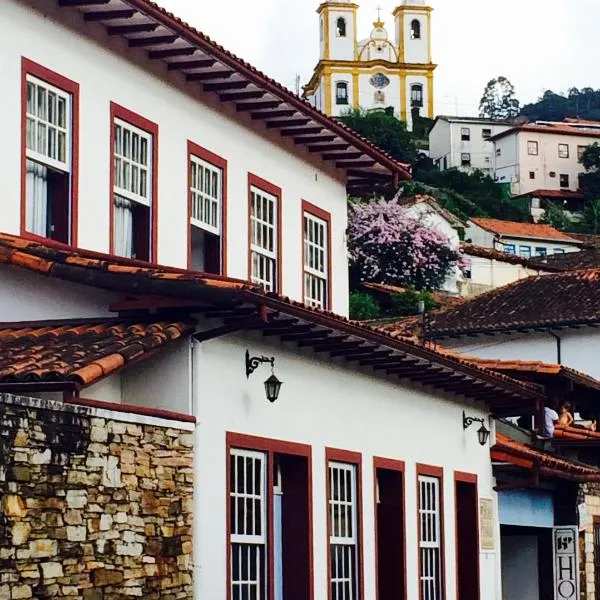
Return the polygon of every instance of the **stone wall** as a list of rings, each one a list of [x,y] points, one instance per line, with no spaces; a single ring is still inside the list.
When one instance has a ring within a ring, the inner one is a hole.
[[[86,600],[114,600],[129,597],[168,600],[192,598],[192,500],[193,478],[192,451],[192,424],[160,418],[5,395],[0,395],[0,600],[63,598],[82,598]]]
[[[600,597],[595,587],[595,563],[594,540],[594,528],[593,521],[600,519],[600,483],[587,483],[580,486],[579,502],[585,504],[590,521],[580,533],[580,555],[579,559],[580,563],[580,597],[589,600],[595,600]]]

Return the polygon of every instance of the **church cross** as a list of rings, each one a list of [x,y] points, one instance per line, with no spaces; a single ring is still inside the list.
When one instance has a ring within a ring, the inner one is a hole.
[[[377,6],[378,18],[377,17],[378,22],[381,22],[381,12],[382,8],[379,6]]]

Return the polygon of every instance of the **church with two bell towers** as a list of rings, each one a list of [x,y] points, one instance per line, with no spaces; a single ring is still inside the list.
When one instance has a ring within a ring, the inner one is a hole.
[[[432,62],[431,49],[431,18],[432,8],[423,0],[402,0],[393,12],[394,33],[392,40],[381,18],[380,10],[369,37],[359,41],[358,34],[357,17],[358,5],[349,1],[324,1],[317,10],[319,17],[320,58],[311,79],[304,88],[303,95],[312,105],[331,116],[338,116],[352,108],[360,108],[368,110],[392,108],[396,116],[407,123],[408,128],[412,129],[413,116],[417,115],[434,118],[434,95],[433,78],[436,65]]]

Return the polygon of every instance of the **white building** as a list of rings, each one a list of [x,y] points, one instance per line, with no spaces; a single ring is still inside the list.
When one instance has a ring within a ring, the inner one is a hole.
[[[6,171],[2,229],[34,239],[45,238],[92,250],[261,282],[268,288],[300,301],[305,299],[343,314],[347,312],[347,263],[344,248],[347,190],[371,184],[374,177],[390,180],[409,177],[401,166],[343,126],[323,116],[281,86],[241,62],[177,20],[145,5],[131,17],[129,12],[113,14],[123,4],[117,0],[102,5],[84,4],[81,11],[60,9],[55,2],[34,3],[34,9],[14,0],[6,1],[0,16],[0,49],[5,97],[1,115],[3,138],[0,155]],[[282,270],[282,263],[301,265],[303,254],[307,271]],[[304,251],[304,238],[320,252],[320,259]]]
[[[558,271],[560,268],[555,268],[531,261],[516,254],[471,244],[463,243],[461,249],[468,265],[464,270],[464,278],[460,286],[460,296],[472,297],[528,277]]]
[[[498,133],[492,139],[494,145],[493,164],[495,179],[499,184],[505,185],[512,196],[531,195],[537,198],[552,197],[552,193],[562,192],[568,209],[570,200],[581,200],[570,196],[579,189],[579,175],[585,171],[579,160],[586,147],[600,140],[600,124],[572,122],[565,123],[539,122],[514,127]],[[577,210],[577,202],[571,210]]]
[[[434,95],[433,76],[436,65],[432,63],[431,44],[431,9],[424,0],[401,0],[393,13],[393,36],[389,35],[379,15],[368,38],[360,40],[358,36],[357,17],[358,5],[349,1],[325,1],[318,7],[320,45],[319,60],[310,81],[304,88],[304,96],[312,105],[329,115],[338,116],[350,108],[377,109],[392,107],[395,114],[412,128],[412,112],[433,118]]]
[[[505,121],[481,118],[446,116],[438,116],[429,134],[429,156],[440,170],[454,168],[470,173],[477,170],[492,175],[494,146],[491,138],[511,128],[514,124],[509,121]]]
[[[473,217],[468,223],[466,234],[466,240],[475,245],[517,255],[522,258],[529,259],[533,257],[579,251],[584,244],[580,241],[564,233],[549,225],[538,223],[527,223],[507,221],[496,219]]]
[[[464,428],[465,412],[494,434],[489,415],[515,405],[531,410],[544,396],[529,386],[347,320],[346,191],[372,188],[374,182],[408,177],[400,165],[157,6],[144,0],[75,1],[55,0],[5,0],[0,13],[0,55],[3,67],[2,162],[6,167],[0,248],[0,303],[4,320],[0,390],[74,402],[82,395],[92,400],[175,411],[196,417],[194,555],[196,599],[358,599],[407,597],[500,599],[500,554],[495,485],[486,439],[479,443],[476,427]],[[485,504],[485,544],[478,545],[480,503]],[[144,550],[147,533],[135,537]],[[105,534],[120,540],[118,527]],[[140,494],[132,482],[126,494]]]

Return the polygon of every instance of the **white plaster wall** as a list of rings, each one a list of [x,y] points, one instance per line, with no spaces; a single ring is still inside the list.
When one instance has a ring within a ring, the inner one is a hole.
[[[406,11],[404,14],[404,63],[425,64],[430,62],[428,40],[430,33],[428,26],[428,19],[426,13],[415,11]],[[421,39],[411,39],[410,35],[411,27],[411,23],[414,19],[418,19],[421,24]]]
[[[387,71],[383,68],[374,68],[368,72],[359,74],[359,104],[362,108],[369,109],[377,108],[382,109],[392,105],[397,118],[401,116],[400,78],[399,75]],[[385,95],[385,103],[375,103],[375,93],[377,90],[371,84],[369,80],[374,74],[379,72],[383,73],[388,77],[390,81],[389,85],[382,90]]]
[[[466,240],[475,245],[490,248],[494,248],[494,235],[473,222],[469,221],[465,236]]]
[[[332,236],[333,310],[342,314],[347,314],[347,260],[343,237],[346,226],[346,195],[341,172],[330,172],[307,153],[282,139],[277,132],[267,132],[265,127],[218,104],[211,96],[192,97],[200,88],[180,85],[176,77],[168,79],[164,67],[156,66],[159,77],[129,61],[130,53],[119,39],[109,39],[103,27],[89,24],[89,29],[116,50],[112,52],[54,19],[66,19],[65,12],[45,5],[46,15],[28,8],[16,0],[3,0],[0,15],[0,73],[3,85],[0,125],[3,135],[0,147],[0,161],[4,168],[1,230],[18,235],[20,222],[20,137],[21,55],[80,83],[80,141],[79,240],[81,247],[106,252],[109,244],[109,120],[109,102],[113,101],[157,123],[159,127],[158,260],[164,264],[181,267],[187,264],[187,139],[195,142],[228,159],[228,276],[247,278],[247,173],[252,172],[283,188],[283,294],[301,301],[302,274],[301,255],[301,200],[305,199],[332,213]],[[78,16],[74,21],[74,28],[86,27]],[[140,64],[145,65],[145,52],[138,51]],[[264,133],[255,132],[248,127],[259,127]]]
[[[0,265],[0,321],[5,322],[99,317],[114,316],[108,309],[109,304],[117,299],[116,294],[48,277],[12,266]]]
[[[592,137],[536,132],[519,131],[496,142],[498,147],[502,147],[502,156],[497,158],[496,176],[500,182],[507,182],[513,177],[513,194],[525,194],[538,189],[558,190],[567,189],[573,191],[579,190],[578,175],[584,171],[583,167],[578,161],[578,146],[586,146],[600,140],[600,132],[597,137]],[[569,144],[569,158],[558,158],[558,144]],[[527,144],[530,140],[538,143],[538,155],[529,155]],[[565,174],[569,176],[569,188],[561,188],[560,183],[560,174]],[[530,179],[530,172],[534,172],[534,179]],[[555,172],[555,177],[549,174]],[[518,146],[518,153],[514,150]]]
[[[494,149],[492,155],[494,177],[497,182],[511,185],[510,192],[516,195],[520,193],[520,189],[518,185],[520,170],[519,160],[520,160],[519,148],[516,135],[509,135],[494,141]]]
[[[458,349],[465,354],[469,354],[483,358],[534,360],[552,363],[558,363],[557,343],[555,338],[547,333],[531,333],[499,334],[492,336],[479,336],[475,338],[463,338],[451,340],[439,340],[443,346]],[[600,364],[598,360],[598,348],[600,348],[600,332],[593,328],[584,328],[575,330],[561,330],[554,332],[561,337],[561,364],[583,372],[600,379]]]
[[[123,403],[172,411],[187,414],[192,414],[189,373],[190,357],[189,353],[190,347],[189,338],[184,340],[176,341],[160,352],[156,356],[145,360],[134,367],[123,371]]]
[[[502,536],[502,550],[503,600],[539,600],[538,573],[538,557],[537,536],[519,535],[521,536]]]
[[[507,125],[494,125],[490,123],[475,122],[454,122],[451,124],[452,132],[452,154],[451,165],[466,172],[471,172],[477,169],[487,172],[491,172],[493,167],[493,159],[494,147],[492,142],[483,137],[483,129],[489,129],[492,131],[491,136],[495,135],[509,128]],[[471,156],[471,167],[461,167],[461,153],[469,153]],[[462,141],[461,136],[461,132],[462,128],[470,128],[470,141]]]
[[[346,60],[350,61],[354,60],[355,52],[355,12],[352,10],[339,10],[334,10],[328,11],[329,19],[329,58],[335,60]],[[337,37],[337,19],[342,16],[346,21],[346,37]]]
[[[128,401],[123,399],[122,375],[120,371],[115,374],[100,380],[95,384],[86,388],[80,392],[80,396],[84,398],[107,402],[115,403],[119,404]]]
[[[533,275],[543,274],[542,272],[528,268],[522,265],[509,263],[477,256],[473,256],[466,254],[471,264],[471,276],[470,281],[472,284],[484,286],[490,288],[496,288]]]
[[[488,417],[485,411],[437,396],[432,392],[412,388],[340,365],[321,361],[308,353],[303,356],[297,349],[266,345],[262,337],[232,337],[202,343],[196,353],[195,369],[198,425],[197,432],[196,472],[200,482],[211,482],[197,487],[196,532],[198,598],[223,598],[226,590],[226,431],[236,432],[312,445],[313,525],[315,600],[327,600],[327,554],[325,470],[325,446],[361,452],[363,461],[362,500],[365,599],[375,598],[373,456],[406,460],[406,531],[408,598],[418,598],[416,475],[416,462],[444,467],[446,585],[448,599],[456,597],[455,531],[453,470],[459,470],[478,474],[479,495],[496,499],[488,448],[479,447],[475,430],[462,431],[462,409],[476,416]],[[275,373],[284,382],[278,401],[271,405],[265,398],[263,381],[270,373],[265,365],[247,379],[244,370],[244,352],[247,347],[252,354],[276,355]],[[500,600],[499,551],[499,533],[497,529],[497,552],[482,555],[481,600]]]
[[[429,134],[429,146],[430,158],[435,162],[439,161],[439,168],[443,171],[443,158],[447,156],[447,164],[448,168],[452,167],[452,135],[451,124],[447,121],[443,119],[438,119]]]
[[[520,247],[525,246],[530,246],[532,258],[535,254],[536,248],[545,248],[548,254],[553,254],[556,249],[563,250],[566,252],[575,252],[580,251],[580,245],[573,245],[567,242],[552,242],[544,240],[539,240],[523,238],[511,238],[503,236],[501,238],[501,244],[508,245],[515,245],[516,253],[519,254]]]

